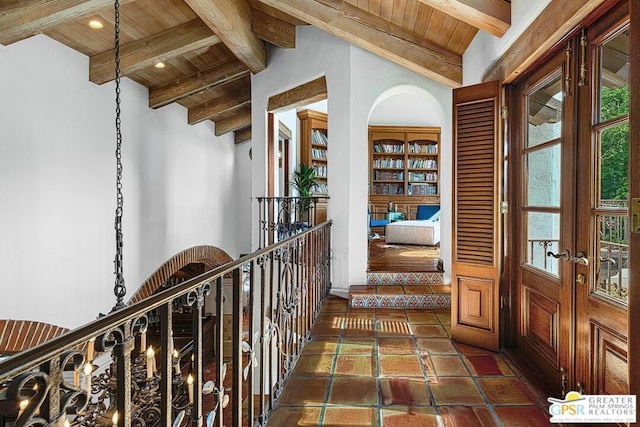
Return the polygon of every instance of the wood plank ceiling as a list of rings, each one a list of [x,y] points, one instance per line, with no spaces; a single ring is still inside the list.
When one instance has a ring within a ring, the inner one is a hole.
[[[267,67],[267,50],[273,47],[295,48],[295,26],[311,24],[349,42],[451,87],[461,86],[462,80],[462,56],[479,29],[500,37],[510,27],[510,0],[120,0],[121,74],[149,88],[149,106],[157,108],[176,102],[188,108],[188,121],[192,124],[207,120],[215,122],[216,136],[236,131],[236,143],[250,139],[251,116],[250,111],[251,73],[258,73]],[[8,45],[37,34],[44,34],[89,57],[89,79],[98,85],[114,79],[113,40],[113,0],[0,0],[0,44]],[[90,28],[89,21],[101,21],[103,28]],[[155,67],[161,61],[163,68]]]

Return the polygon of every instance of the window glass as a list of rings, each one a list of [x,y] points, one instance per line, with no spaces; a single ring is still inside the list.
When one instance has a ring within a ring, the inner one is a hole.
[[[527,234],[528,238],[527,245],[527,256],[526,263],[530,265],[544,270],[550,273],[557,275],[559,270],[559,262],[562,261],[546,253],[551,252],[555,254],[559,253],[560,221],[560,213],[530,212],[527,215]]]

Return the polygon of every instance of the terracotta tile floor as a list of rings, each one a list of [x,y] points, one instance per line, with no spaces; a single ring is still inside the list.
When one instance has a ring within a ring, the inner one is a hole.
[[[347,307],[347,300],[331,297],[325,305],[317,323],[292,375],[288,381],[268,424],[273,427],[288,426],[461,426],[465,427],[484,426],[549,426],[545,396],[541,396],[503,355],[452,342],[450,338],[450,312],[446,310],[355,309]]]

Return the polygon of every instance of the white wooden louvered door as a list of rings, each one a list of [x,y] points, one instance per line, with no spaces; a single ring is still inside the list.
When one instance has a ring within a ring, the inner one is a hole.
[[[501,228],[499,208],[501,189],[501,148],[499,142],[500,123],[499,118],[499,82],[495,81],[453,90],[453,202],[452,317],[451,326],[453,339],[460,342],[496,351],[499,346],[499,284],[501,255],[499,233]]]

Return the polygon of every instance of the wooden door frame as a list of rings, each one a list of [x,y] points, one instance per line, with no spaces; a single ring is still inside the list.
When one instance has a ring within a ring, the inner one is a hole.
[[[640,395],[640,329],[636,327],[640,324],[640,264],[640,233],[631,231],[629,242],[629,253],[636,256],[630,256],[629,269],[628,324],[637,326],[629,329],[628,338],[628,363],[630,390],[631,394]],[[640,165],[640,81],[637,77],[630,79],[629,144],[629,165]],[[629,33],[630,67],[630,75],[637,76],[640,69],[640,1],[630,1],[630,29]],[[640,174],[640,168],[629,168],[629,196],[631,200],[640,199]],[[630,209],[628,220],[632,225],[632,214]]]

